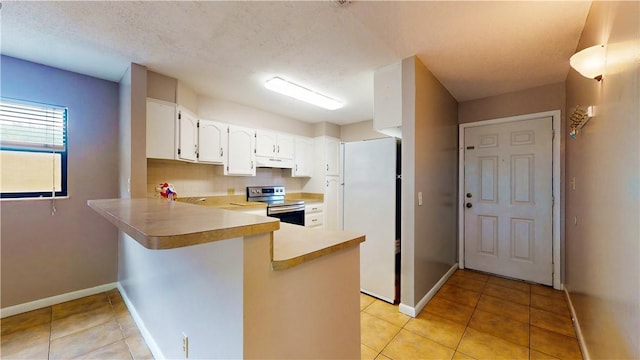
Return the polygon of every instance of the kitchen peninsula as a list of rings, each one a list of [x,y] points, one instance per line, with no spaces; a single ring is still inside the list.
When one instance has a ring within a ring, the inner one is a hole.
[[[157,358],[251,358],[359,358],[360,349],[359,284],[359,246],[365,235],[350,232],[317,230],[281,223],[276,219],[203,206],[157,199],[89,200],[88,205],[123,231],[119,243],[119,287],[150,348]],[[184,337],[188,338],[187,353],[183,347]]]

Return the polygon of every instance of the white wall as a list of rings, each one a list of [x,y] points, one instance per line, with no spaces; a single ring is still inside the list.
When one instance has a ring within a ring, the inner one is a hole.
[[[189,357],[194,359],[215,358],[238,359],[243,357],[243,237],[168,250],[150,250],[143,247],[134,239],[125,234],[120,242],[119,279],[120,285],[157,346],[155,356],[158,349],[165,359],[183,359],[182,340],[183,333],[189,337]]]
[[[626,2],[605,2],[597,1],[592,4],[577,50],[600,44],[607,44],[607,66],[601,82],[584,78],[571,69],[567,78],[567,109],[574,109],[576,105],[596,107],[596,116],[590,120],[574,140],[568,138],[568,130],[563,134],[566,138],[566,266],[565,283],[574,305],[590,358],[640,359],[640,111],[640,3],[636,1]],[[575,177],[575,190],[570,184]]]

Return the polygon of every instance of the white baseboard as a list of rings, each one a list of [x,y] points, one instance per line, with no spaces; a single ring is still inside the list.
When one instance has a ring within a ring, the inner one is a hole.
[[[84,297],[108,291],[117,287],[118,283],[115,282],[94,287],[58,295],[50,297],[8,307],[0,309],[0,318],[3,318],[34,310],[81,298]]]
[[[400,303],[399,307],[399,311],[404,314],[408,315],[415,318],[419,314],[429,301],[446,282],[453,274],[458,268],[458,263],[455,263],[441,278],[427,293],[418,303],[415,307]]]
[[[119,282],[117,286],[128,309],[130,313],[142,335],[148,347],[152,353],[155,359],[165,359],[165,357],[154,339],[146,327],[140,316],[128,297],[124,289]]]
[[[575,332],[582,354],[584,360],[590,360],[591,358],[587,349],[583,334],[581,330],[581,327],[573,305],[571,299],[568,289],[564,285],[564,290],[573,323]]]

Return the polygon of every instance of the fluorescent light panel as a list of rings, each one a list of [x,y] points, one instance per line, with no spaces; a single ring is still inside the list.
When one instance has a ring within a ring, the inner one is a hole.
[[[324,95],[285,80],[279,77],[275,77],[265,82],[265,87],[270,90],[323,108],[330,110],[334,110],[344,107],[341,102]]]

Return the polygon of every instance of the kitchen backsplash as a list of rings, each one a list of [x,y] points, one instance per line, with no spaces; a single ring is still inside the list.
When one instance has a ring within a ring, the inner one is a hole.
[[[150,198],[156,196],[155,187],[162,182],[168,182],[173,184],[179,197],[229,195],[232,191],[235,195],[244,194],[247,186],[273,185],[283,185],[288,193],[301,192],[304,184],[309,179],[305,178],[293,178],[283,175],[285,170],[273,168],[258,168],[255,177],[227,176],[223,176],[223,166],[219,165],[201,164],[167,160],[147,159],[147,193]]]

